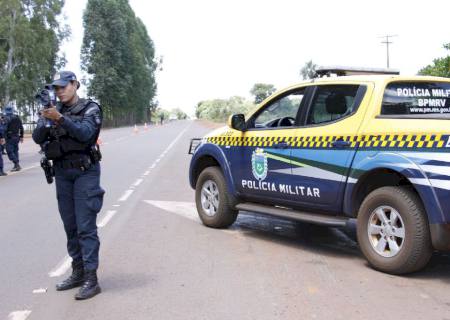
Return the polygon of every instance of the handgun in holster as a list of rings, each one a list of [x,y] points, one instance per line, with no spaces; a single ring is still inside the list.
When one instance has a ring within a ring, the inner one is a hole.
[[[54,169],[51,162],[46,157],[42,157],[40,162],[41,166],[44,171],[47,182],[49,184],[53,183],[53,177],[55,176]]]
[[[101,151],[100,150],[100,146],[97,144],[95,144],[91,146],[90,150],[90,154],[89,154],[91,159],[93,163],[97,163],[101,161],[102,157]]]

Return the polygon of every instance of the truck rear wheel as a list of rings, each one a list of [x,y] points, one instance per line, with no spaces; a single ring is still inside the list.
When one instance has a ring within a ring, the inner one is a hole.
[[[375,269],[392,274],[402,274],[416,271],[424,267],[428,262],[432,253],[432,248],[428,220],[419,197],[412,191],[405,187],[382,187],[369,194],[363,202],[358,213],[357,234],[358,242],[363,253],[369,262]]]
[[[201,220],[206,226],[216,228],[226,228],[234,223],[238,215],[238,211],[234,209],[234,202],[228,192],[224,176],[218,167],[208,167],[201,172],[197,181],[196,188],[196,205],[199,216]]]

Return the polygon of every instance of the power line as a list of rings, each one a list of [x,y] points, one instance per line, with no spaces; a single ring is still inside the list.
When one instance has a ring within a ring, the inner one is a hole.
[[[386,35],[379,38],[385,38],[385,41],[381,42],[382,44],[386,44],[386,50],[387,68],[391,67],[390,66],[389,61],[389,45],[393,43],[393,42],[388,40],[393,37],[397,37],[399,35]]]

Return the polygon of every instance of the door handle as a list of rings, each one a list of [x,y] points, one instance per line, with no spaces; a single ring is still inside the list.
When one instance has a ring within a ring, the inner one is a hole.
[[[273,148],[284,149],[289,148],[290,144],[289,146],[289,143],[285,142],[279,142],[281,143],[277,143],[273,145]]]
[[[339,148],[343,148],[350,147],[351,143],[348,141],[338,140],[331,142],[332,147]]]

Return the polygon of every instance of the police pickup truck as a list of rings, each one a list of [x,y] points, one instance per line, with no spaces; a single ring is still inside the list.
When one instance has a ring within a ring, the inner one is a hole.
[[[198,141],[191,151],[193,155],[190,166],[190,185],[195,189],[198,214],[205,225],[214,228],[225,228],[234,223],[240,210],[334,227],[343,227],[351,219],[357,219],[357,240],[364,255],[374,269],[393,274],[401,274],[417,271],[426,265],[434,250],[450,250],[450,79],[418,76],[409,77],[387,74],[327,77],[317,78],[279,91],[260,104],[255,111],[247,116],[240,114],[231,116],[226,127],[216,130]]]

